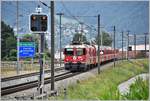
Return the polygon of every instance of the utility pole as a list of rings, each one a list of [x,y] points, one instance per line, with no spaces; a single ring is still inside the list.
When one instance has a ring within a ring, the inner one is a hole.
[[[17,29],[16,34],[17,32],[16,36],[17,34],[17,76],[19,74],[20,64],[19,50],[20,39],[19,38],[19,27],[18,23],[19,19],[19,7],[18,2],[20,1],[16,1],[17,5],[17,17],[16,21]]]
[[[54,50],[55,52],[54,47],[54,40],[55,42],[54,38],[55,30],[54,25],[55,27],[55,23],[54,20],[55,22],[54,15],[54,1],[50,1],[51,9],[51,13],[50,11],[51,15],[51,91],[54,91],[54,81],[55,83],[54,74]]]
[[[123,60],[123,30],[122,32],[122,62]]]
[[[146,50],[147,52],[146,45],[146,34],[148,33],[145,33],[145,59],[146,57]]]
[[[81,33],[81,37],[79,39],[80,42],[83,43],[84,43],[83,36],[83,22],[80,23],[81,27],[80,31]]]
[[[114,68],[115,66],[115,60],[116,56],[115,58],[116,53],[115,50],[116,52],[115,47],[115,37],[116,29],[114,25]]]
[[[97,52],[98,58],[98,74],[100,74],[100,39],[99,41],[100,33],[100,13],[98,16],[98,54]]]
[[[134,57],[136,60],[136,34],[134,34]]]
[[[59,23],[60,22],[59,26],[60,32],[60,68],[61,66],[61,27],[62,29],[61,24],[61,19],[62,15],[65,15],[62,13],[57,13],[58,16],[59,14],[59,21],[60,19]]]
[[[130,31],[128,29],[127,33],[128,31],[127,36],[128,40],[127,38],[128,41],[127,42],[127,60],[129,60],[129,48],[128,50],[129,46],[129,33]]]

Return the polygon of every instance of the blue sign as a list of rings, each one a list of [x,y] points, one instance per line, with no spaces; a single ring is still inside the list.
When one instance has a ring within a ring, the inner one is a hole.
[[[33,42],[20,42],[19,49],[19,56],[22,57],[34,57],[35,53],[35,46]]]

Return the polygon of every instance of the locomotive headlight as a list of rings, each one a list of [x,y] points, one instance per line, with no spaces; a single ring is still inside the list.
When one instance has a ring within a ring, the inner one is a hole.
[[[76,60],[76,56],[73,56],[73,59]]]

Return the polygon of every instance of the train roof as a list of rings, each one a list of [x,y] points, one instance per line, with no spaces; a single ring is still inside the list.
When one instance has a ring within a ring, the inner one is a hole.
[[[90,48],[95,47],[97,51],[98,49],[98,45],[89,45],[85,44],[81,44],[79,45],[66,45],[65,48]],[[104,50],[112,50],[115,49],[109,46],[100,46],[100,51],[101,49]]]
[[[87,48],[94,47],[92,45],[82,44],[78,45],[66,45],[65,48]]]
[[[111,50],[115,49],[109,46],[100,46],[100,49],[105,50],[103,49]],[[98,50],[98,45],[93,45],[97,48],[95,49]]]

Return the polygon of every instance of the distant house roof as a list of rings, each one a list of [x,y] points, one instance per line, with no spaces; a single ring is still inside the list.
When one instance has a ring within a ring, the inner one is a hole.
[[[136,50],[145,50],[145,45],[136,45]],[[149,50],[149,44],[146,45],[146,50]],[[134,49],[134,45],[129,45],[130,48],[131,46],[133,51]],[[127,47],[123,47],[123,50],[126,51],[127,49]],[[120,48],[119,51],[122,51],[122,48]]]

